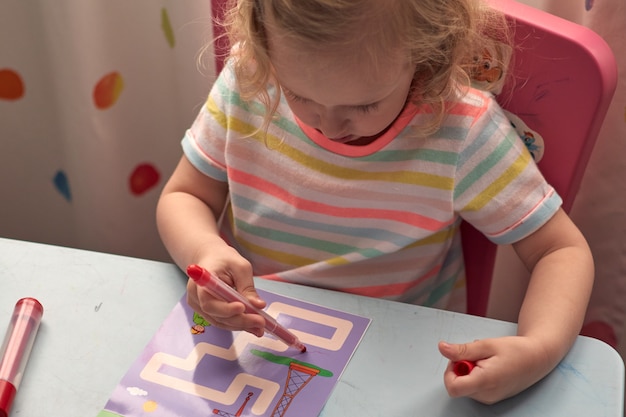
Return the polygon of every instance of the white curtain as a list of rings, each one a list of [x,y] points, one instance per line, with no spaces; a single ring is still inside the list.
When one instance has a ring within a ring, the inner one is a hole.
[[[180,140],[206,98],[215,73],[213,50],[208,50],[202,66],[197,66],[200,49],[213,38],[210,0],[0,0],[0,236],[55,244],[161,260],[168,259],[156,232],[154,214],[158,194],[181,154]]]
[[[611,105],[594,149],[578,195],[570,215],[586,236],[593,252],[596,265],[596,281],[583,333],[603,340],[617,348],[626,359],[626,0],[521,0],[525,3],[590,28],[604,38],[615,55],[618,66],[618,85]],[[526,280],[509,251],[500,251],[496,267],[496,272],[490,310],[492,316],[515,321]]]

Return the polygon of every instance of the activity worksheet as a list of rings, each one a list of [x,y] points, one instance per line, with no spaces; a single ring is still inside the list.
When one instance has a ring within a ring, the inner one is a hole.
[[[97,417],[149,417],[262,416],[308,417],[319,414],[367,329],[370,319],[264,291],[258,290],[260,296],[267,301],[266,312],[298,337],[308,350],[303,353],[268,334],[260,338],[246,332],[232,332],[213,327],[190,308],[183,297],[178,303],[141,354],[114,390],[109,400]]]

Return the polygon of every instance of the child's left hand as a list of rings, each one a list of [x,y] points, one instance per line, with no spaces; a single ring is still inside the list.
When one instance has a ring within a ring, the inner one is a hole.
[[[445,342],[440,342],[438,347],[442,355],[450,360],[444,375],[444,383],[450,397],[469,397],[486,404],[492,404],[501,400],[515,395],[527,388],[545,376],[552,370],[553,366],[541,344],[532,338],[521,336],[506,337],[478,340],[470,343],[458,344],[452,344]],[[477,364],[467,376],[457,376],[453,370],[454,361],[465,360],[473,361]]]

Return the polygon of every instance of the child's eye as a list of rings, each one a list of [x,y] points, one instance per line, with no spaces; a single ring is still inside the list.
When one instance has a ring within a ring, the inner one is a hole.
[[[295,102],[302,103],[308,102],[308,99],[302,97],[295,94],[289,90],[285,89],[283,89],[283,91],[287,97],[291,100]]]
[[[352,106],[352,109],[365,114],[378,110],[378,103],[370,103],[372,104]],[[283,88],[283,92],[288,99],[294,102],[301,103],[306,103],[310,102],[310,100],[297,95],[287,89]]]
[[[355,106],[354,109],[355,109],[359,112],[364,113],[366,114],[377,110],[378,108],[378,103],[373,103],[371,104]]]

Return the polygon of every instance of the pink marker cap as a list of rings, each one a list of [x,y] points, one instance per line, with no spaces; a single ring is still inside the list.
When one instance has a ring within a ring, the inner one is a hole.
[[[454,363],[453,369],[454,373],[458,376],[463,376],[467,375],[472,371],[475,366],[475,363],[471,361],[466,360],[462,360]]]

